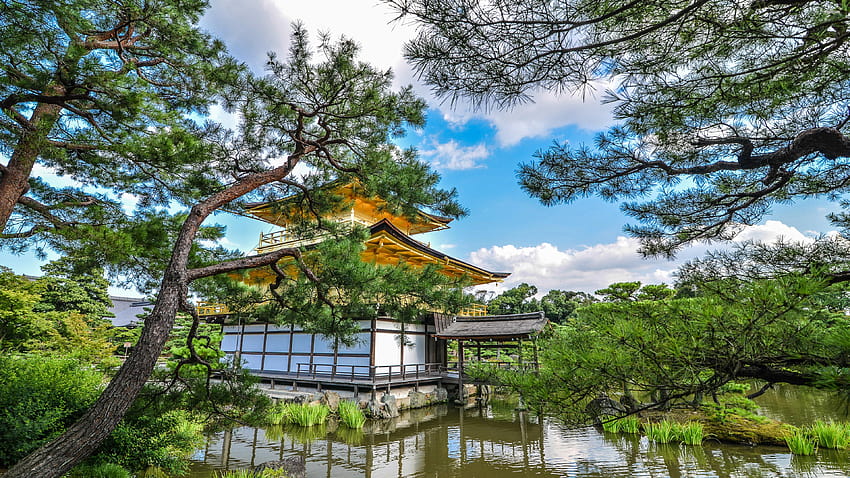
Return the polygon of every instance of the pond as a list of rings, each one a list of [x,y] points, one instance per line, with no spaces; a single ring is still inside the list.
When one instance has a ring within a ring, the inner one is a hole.
[[[405,412],[397,419],[381,422],[370,422],[363,431],[353,431],[331,423],[323,427],[262,429],[243,427],[211,435],[205,449],[197,453],[190,477],[211,478],[216,470],[235,470],[294,455],[301,455],[306,459],[308,477],[476,477],[493,478],[525,476],[536,477],[843,477],[850,476],[850,454],[846,451],[821,450],[813,457],[792,456],[785,448],[722,445],[708,440],[701,447],[653,444],[643,437],[605,433],[592,427],[573,429],[562,426],[555,420],[514,410],[514,403],[494,401],[483,405],[473,402],[466,407],[442,406]],[[770,391],[758,400],[763,414],[797,424],[807,424],[816,418],[845,420],[843,404],[828,394],[795,387],[783,387]]]

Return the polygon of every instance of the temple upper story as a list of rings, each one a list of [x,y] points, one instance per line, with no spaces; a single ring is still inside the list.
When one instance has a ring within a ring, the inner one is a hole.
[[[414,266],[423,266],[427,264],[439,264],[444,274],[453,277],[465,276],[475,285],[502,281],[509,273],[489,271],[450,256],[430,247],[430,244],[419,241],[410,236],[418,234],[448,229],[452,219],[417,210],[412,217],[393,212],[381,198],[366,196],[362,187],[356,181],[334,187],[333,193],[343,197],[345,206],[328,215],[324,219],[346,225],[359,225],[368,229],[369,237],[365,243],[366,248],[361,255],[362,260],[383,265],[408,264]],[[266,233],[262,233],[255,251],[259,254],[285,247],[304,247],[321,242],[329,237],[326,232],[316,231],[312,233],[296,232],[288,220],[296,197],[291,197],[273,202],[248,204],[246,211],[247,215],[279,227],[279,229]]]

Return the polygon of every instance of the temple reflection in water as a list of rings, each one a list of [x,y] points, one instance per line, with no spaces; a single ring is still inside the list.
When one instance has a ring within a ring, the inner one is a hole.
[[[211,437],[206,447],[195,457],[198,462],[191,476],[208,476],[210,470],[233,470],[251,467],[288,456],[301,455],[306,459],[308,477],[371,477],[454,476],[458,474],[494,477],[522,473],[526,476],[562,476],[554,470],[547,472],[543,427],[535,416],[515,411],[509,404],[499,407],[472,405],[466,408],[444,406],[414,410],[395,420],[369,422],[363,430],[357,431],[333,424],[308,428],[295,427],[263,429],[244,427],[218,433]]]

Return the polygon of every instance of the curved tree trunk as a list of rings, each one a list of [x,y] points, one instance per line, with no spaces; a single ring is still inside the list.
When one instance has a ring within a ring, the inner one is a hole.
[[[63,434],[34,452],[12,467],[4,476],[8,478],[40,477],[45,478],[60,477],[95,451],[121,420],[146,382],[171,331],[179,305],[185,296],[186,286],[180,283],[180,277],[163,280],[161,292],[153,312],[146,320],[138,344],[98,399],[86,413]]]
[[[155,307],[145,322],[138,344],[98,399],[86,413],[63,434],[35,451],[13,466],[2,478],[59,478],[95,451],[121,420],[143,387],[153,369],[172,328],[179,306],[186,298],[190,276],[188,265],[189,253],[196,234],[204,220],[218,208],[246,194],[260,186],[286,177],[303,154],[312,152],[315,148],[303,148],[293,154],[283,166],[267,171],[250,175],[194,206],[184,222],[175,244],[169,264],[164,273]],[[234,266],[244,266],[244,261],[233,261]],[[266,254],[266,260],[272,262],[275,256]]]
[[[55,125],[63,108],[59,104],[39,103],[34,110],[29,120],[30,129],[26,129],[22,135],[11,156],[7,165],[0,175],[0,234],[4,231],[19,198],[25,194],[29,187],[28,180],[39,155],[45,146],[49,132]],[[56,84],[46,89],[45,95],[60,95],[64,93],[64,87]]]

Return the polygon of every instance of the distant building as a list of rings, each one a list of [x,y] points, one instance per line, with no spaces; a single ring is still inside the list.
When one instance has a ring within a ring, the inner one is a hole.
[[[109,318],[113,326],[118,327],[129,327],[141,325],[141,320],[137,318],[137,315],[144,313],[146,308],[151,309],[154,304],[143,298],[135,298],[114,296],[110,296],[113,305],[109,310],[116,316]]]

